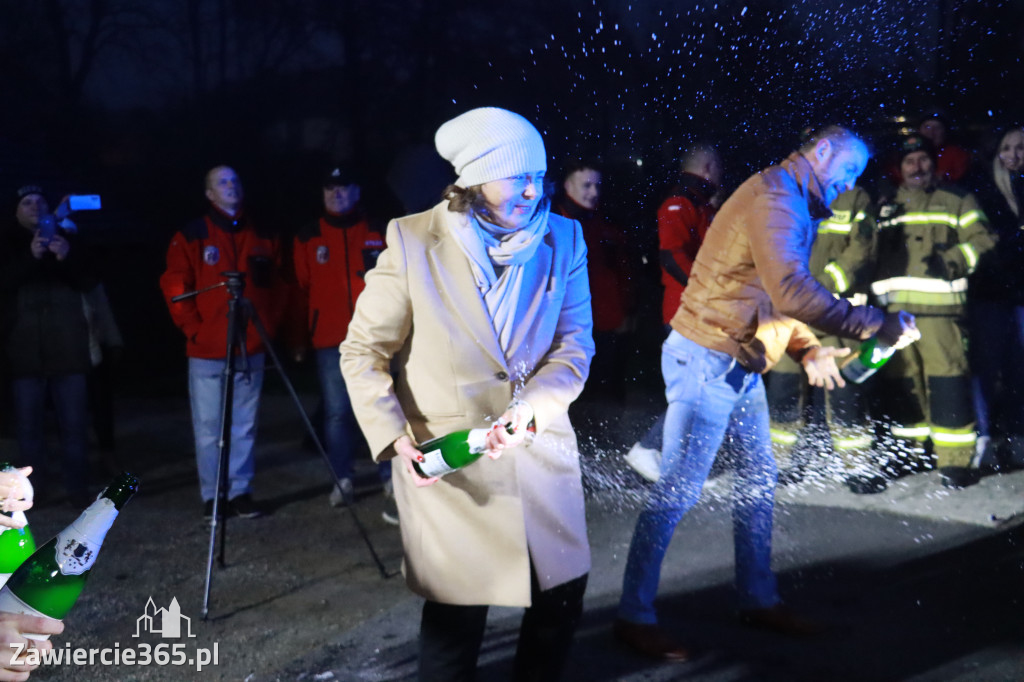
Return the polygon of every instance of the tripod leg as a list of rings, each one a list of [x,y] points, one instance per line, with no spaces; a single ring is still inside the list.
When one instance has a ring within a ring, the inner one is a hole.
[[[226,515],[225,511],[228,465],[231,443],[232,410],[234,389],[235,361],[235,350],[237,346],[239,323],[238,316],[240,312],[236,299],[229,300],[227,345],[222,383],[222,390],[219,449],[216,491],[213,502],[213,512],[211,520],[204,596],[201,616],[204,620],[208,617],[212,580],[212,572],[219,526],[223,526],[220,533],[219,565],[223,568],[226,530]]]
[[[311,437],[329,472],[333,481],[340,487],[340,482],[330,462],[328,455],[314,429],[291,382],[285,373],[267,334],[257,314],[251,308],[251,303],[248,308],[248,316],[260,337],[273,366],[278,372],[302,419],[304,426]],[[368,535],[355,510],[354,500],[347,498],[347,508],[370,554],[383,578],[389,578],[398,574],[398,571],[389,572],[386,568],[376,552]]]

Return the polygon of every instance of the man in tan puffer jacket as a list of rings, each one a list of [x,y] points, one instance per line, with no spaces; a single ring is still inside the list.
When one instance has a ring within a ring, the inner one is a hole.
[[[734,465],[734,529],[737,586],[740,592],[741,617],[746,623],[788,632],[806,631],[807,623],[782,607],[770,561],[773,503],[777,472],[771,449],[768,408],[761,376],[786,352],[802,364],[812,384],[830,388],[843,383],[833,358],[849,354],[847,349],[822,348],[808,325],[837,336],[865,339],[875,334],[888,345],[905,345],[917,337],[911,314],[891,314],[834,297],[811,273],[807,265],[819,222],[831,215],[828,206],[841,192],[851,189],[869,160],[865,142],[848,130],[833,126],[818,132],[786,160],[748,179],[723,205],[709,229],[663,347],[662,366],[668,402],[660,478],[651,491],[638,520],[629,552],[615,633],[620,640],[646,655],[667,660],[686,660],[689,652],[656,625],[655,599],[661,563],[678,522],[697,500],[719,447],[728,434]]]

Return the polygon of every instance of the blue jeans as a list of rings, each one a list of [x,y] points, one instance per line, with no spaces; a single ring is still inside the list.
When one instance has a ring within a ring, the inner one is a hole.
[[[45,401],[48,390],[56,413],[62,452],[62,471],[66,492],[73,498],[86,496],[88,492],[89,475],[88,452],[88,403],[85,373],[76,373],[47,377],[20,377],[12,380],[16,426],[16,436],[23,463],[34,467],[40,477],[46,473]]]
[[[640,445],[645,448],[661,451],[663,447],[663,439],[666,416],[666,412],[662,412],[648,430],[639,441]]]
[[[698,499],[722,441],[728,436],[734,470],[732,502],[735,550],[736,580],[742,608],[766,608],[779,602],[776,580],[770,566],[773,501],[778,472],[771,451],[768,409],[761,375],[748,372],[727,354],[702,347],[673,331],[663,345],[662,366],[668,402],[660,479],[651,490],[636,525],[627,560],[618,616],[630,622],[649,624],[658,622],[654,605],[663,559],[677,524]]]
[[[189,388],[200,491],[204,501],[213,500],[216,495],[221,425],[222,398],[225,364],[224,360],[189,358]],[[248,355],[248,369],[242,367],[240,359],[236,360],[231,417],[230,444],[227,478],[227,498],[231,499],[250,492],[254,471],[253,449],[255,441],[259,401],[263,378],[264,354]]]
[[[666,413],[662,412],[648,430],[641,438],[639,442],[641,446],[650,449],[661,451],[663,447],[663,436],[665,423]],[[665,324],[665,335],[671,334],[672,329],[670,325]]]
[[[340,354],[337,346],[316,350],[317,371],[323,397],[324,415],[323,431],[326,451],[332,467],[338,478],[353,478],[354,469],[353,462],[362,435],[355,418],[347,388],[340,370]],[[391,463],[387,461],[378,464],[378,473],[382,482],[391,478]]]

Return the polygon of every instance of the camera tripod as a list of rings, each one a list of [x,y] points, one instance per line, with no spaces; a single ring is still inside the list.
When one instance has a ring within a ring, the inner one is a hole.
[[[223,374],[216,492],[213,503],[204,594],[201,615],[204,620],[208,618],[215,555],[219,566],[223,568],[226,542],[227,516],[224,511],[227,500],[227,477],[231,444],[231,432],[233,408],[234,383],[238,359],[247,364],[246,343],[246,329],[250,321],[258,334],[272,365],[278,372],[302,419],[304,425],[322,458],[336,486],[341,490],[352,519],[383,578],[389,578],[397,574],[387,570],[374,548],[370,539],[354,508],[354,494],[342,487],[325,449],[301,403],[275,352],[265,329],[250,300],[244,297],[245,272],[227,271],[220,273],[226,280],[212,286],[173,297],[171,301],[176,302],[225,286],[229,293],[227,341]],[[218,553],[217,548],[218,529],[220,541]]]

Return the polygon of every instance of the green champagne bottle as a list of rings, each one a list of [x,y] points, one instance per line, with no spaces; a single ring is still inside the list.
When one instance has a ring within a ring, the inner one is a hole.
[[[21,529],[0,526],[0,588],[4,585],[11,575],[36,549],[35,541],[27,522],[26,514],[22,511],[0,512],[13,519],[24,524]],[[7,472],[17,471],[8,463],[0,462],[0,471]]]
[[[896,349],[880,342],[876,335],[862,342],[858,350],[858,353],[845,362],[839,371],[847,381],[858,384],[862,383],[886,363],[894,353]]]
[[[426,478],[445,475],[473,463],[482,456],[486,446],[486,438],[489,428],[477,428],[457,431],[427,441],[415,447],[423,454],[424,462],[413,462],[413,467],[420,476]],[[512,433],[511,426],[507,426],[508,432]]]
[[[106,535],[123,506],[138,489],[138,481],[131,473],[121,473],[79,517],[55,537],[41,547],[15,571],[0,592],[0,611],[45,615],[57,619],[63,619],[76,602],[90,573]],[[28,638],[44,639],[49,636],[25,634]]]

